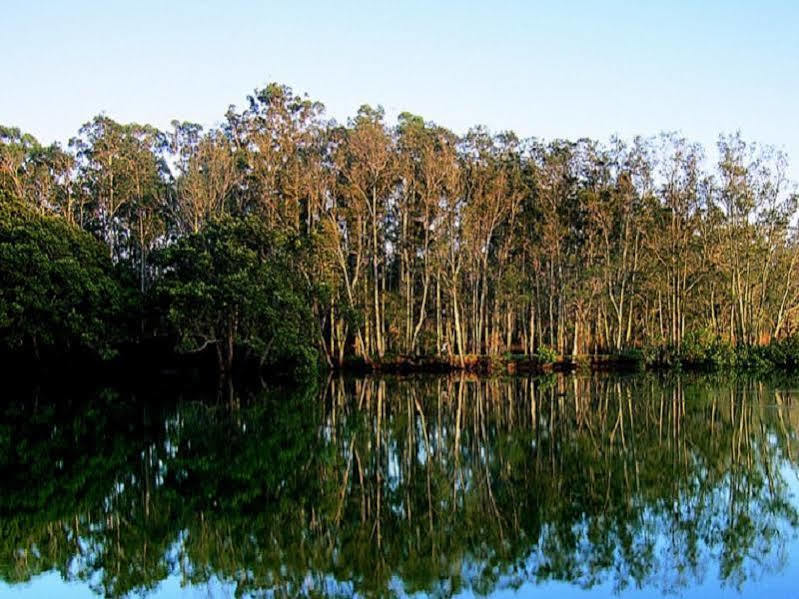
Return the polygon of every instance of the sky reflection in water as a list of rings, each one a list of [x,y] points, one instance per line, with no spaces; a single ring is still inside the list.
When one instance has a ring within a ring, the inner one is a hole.
[[[211,399],[188,389],[153,391],[106,389],[54,395],[43,390],[15,392],[7,401],[0,420],[3,491],[0,502],[0,596],[90,597],[141,594],[159,597],[260,595],[399,596],[606,596],[641,597],[794,596],[799,577],[798,395],[794,381],[723,376],[598,376],[483,379],[466,376],[395,378],[334,378],[297,390],[249,392],[225,389]]]

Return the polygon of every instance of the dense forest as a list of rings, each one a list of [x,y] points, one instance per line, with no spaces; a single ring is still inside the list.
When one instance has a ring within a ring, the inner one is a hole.
[[[733,135],[720,135],[714,165],[701,146],[673,133],[602,143],[590,139],[542,141],[475,127],[462,136],[412,113],[402,113],[395,124],[387,123],[382,108],[363,106],[344,126],[326,117],[323,105],[275,83],[250,95],[245,109],[230,108],[214,129],[175,120],[168,132],[137,123],[121,124],[102,114],[83,125],[67,146],[45,145],[16,128],[0,127],[0,340],[3,350],[38,356],[71,350],[111,357],[125,345],[169,338],[181,352],[215,352],[220,369],[230,370],[236,355],[258,364],[325,362],[334,367],[354,358],[371,364],[397,356],[439,356],[462,366],[470,355],[576,356],[586,354],[640,352],[652,360],[669,361],[674,356],[732,355],[764,346],[799,347],[792,339],[799,323],[799,248],[796,231],[797,198],[784,154]]]

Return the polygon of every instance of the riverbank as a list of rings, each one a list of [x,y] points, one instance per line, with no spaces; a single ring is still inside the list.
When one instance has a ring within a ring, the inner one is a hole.
[[[560,355],[545,349],[533,355],[518,354],[488,355],[465,355],[462,360],[457,356],[393,356],[369,360],[352,357],[333,370],[357,373],[396,373],[400,374],[437,373],[464,371],[482,374],[537,374],[580,371],[597,372],[632,372],[644,370],[723,371],[762,372],[770,371],[799,372],[799,339],[791,337],[761,345],[744,345],[736,346],[717,340],[707,343],[698,343],[692,339],[678,350],[669,346],[659,346],[640,349],[632,349],[619,353]]]
[[[520,354],[484,355],[468,354],[464,356],[412,356],[392,355],[376,358],[347,357],[342,364],[326,364],[318,357],[309,357],[310,367],[299,369],[293,362],[278,362],[265,367],[248,352],[236,350],[235,368],[221,376],[258,381],[297,381],[329,371],[345,374],[442,374],[464,372],[481,375],[531,375],[552,373],[587,372],[626,373],[644,371],[725,372],[760,373],[768,372],[799,373],[799,339],[791,337],[764,345],[736,346],[716,341],[710,344],[686,343],[679,351],[667,346],[633,349],[618,353],[559,355],[545,346],[533,355]],[[58,376],[91,371],[112,379],[131,377],[135,378],[168,375],[183,376],[187,374],[194,378],[215,382],[220,377],[215,353],[210,347],[201,352],[185,354],[174,350],[174,339],[164,337],[122,345],[113,358],[103,359],[86,352],[49,352],[34,360],[24,354],[0,353],[0,368],[17,376],[33,372]]]
[[[334,366],[332,370],[350,373],[387,373],[391,374],[444,373],[461,371],[483,374],[542,374],[554,372],[571,372],[579,370],[596,371],[615,371],[624,372],[641,370],[644,364],[633,356],[606,354],[584,355],[558,357],[552,360],[543,360],[537,356],[517,355],[491,356],[481,355],[465,355],[462,362],[457,356],[392,356],[377,360],[349,359],[339,366]]]

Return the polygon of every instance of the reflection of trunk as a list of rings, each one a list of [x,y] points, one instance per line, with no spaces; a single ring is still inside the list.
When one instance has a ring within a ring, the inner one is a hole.
[[[350,442],[347,454],[347,464],[344,472],[344,476],[339,493],[338,492],[339,498],[338,505],[334,520],[336,527],[339,525],[349,480],[350,472],[352,468],[352,462],[356,452],[354,450],[355,438],[354,435]]]
[[[385,380],[380,380],[377,385],[377,421],[375,457],[376,469],[376,485],[377,489],[376,508],[376,523],[377,545],[379,550],[382,546],[381,521],[382,509],[383,459],[382,444],[382,424],[384,404],[385,386]]]
[[[453,450],[454,454],[455,472],[453,479],[453,510],[456,504],[457,484],[460,473],[460,456],[461,450],[460,446],[461,436],[461,425],[464,395],[465,378],[462,372],[458,383],[457,400],[457,409],[455,419],[455,434]]]

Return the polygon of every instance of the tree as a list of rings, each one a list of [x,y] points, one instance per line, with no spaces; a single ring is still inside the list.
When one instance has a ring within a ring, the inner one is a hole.
[[[314,338],[310,325],[312,321],[306,284],[298,275],[296,268],[297,252],[292,249],[292,242],[271,231],[256,216],[240,219],[221,217],[210,220],[200,232],[187,235],[161,252],[155,259],[163,273],[155,292],[171,325],[178,336],[178,350],[185,352],[198,352],[210,347],[216,351],[220,372],[231,373],[235,355],[240,350],[256,359],[260,365],[288,363],[307,369],[315,363]]]
[[[124,324],[135,311],[135,302],[111,264],[104,247],[90,235],[59,217],[39,214],[18,200],[0,195],[0,280],[4,281],[0,289],[0,349],[39,358],[85,353],[95,357],[110,357],[129,333]]]
[[[166,135],[149,125],[129,124],[123,125],[102,114],[80,127],[79,136],[70,141],[78,159],[78,182],[81,193],[88,197],[93,217],[89,224],[106,243],[112,260],[129,263],[139,275],[141,291],[147,287],[147,255],[164,232],[164,214],[171,183],[169,170],[163,155],[167,147]]]
[[[356,233],[365,239],[372,268],[371,291],[364,285],[364,298],[371,297],[365,304],[370,306],[371,316],[371,336],[367,334],[366,342],[371,344],[378,357],[382,357],[386,350],[384,312],[381,306],[381,288],[385,289],[386,280],[385,231],[384,223],[390,195],[396,183],[395,160],[393,141],[383,122],[384,112],[382,107],[373,108],[364,104],[346,131],[345,140],[335,158],[335,167],[338,173],[341,192],[364,228]]]
[[[213,130],[201,136],[199,125],[173,122],[173,151],[177,157],[178,176],[175,182],[175,201],[174,218],[178,234],[197,233],[208,220],[230,213],[229,198],[243,178],[243,174],[237,163],[235,151],[226,135],[221,130]]]
[[[44,145],[18,129],[0,126],[0,187],[43,215],[54,214],[95,234],[106,246],[112,261],[135,274],[143,294],[165,271],[149,254],[201,235],[208,224],[258,219],[271,234],[296,240],[303,250],[293,269],[308,294],[315,344],[329,364],[343,364],[349,356],[369,362],[393,355],[442,355],[466,365],[466,354],[495,355],[510,352],[570,354],[620,352],[636,348],[681,352],[685,335],[708,343],[753,346],[799,332],[799,257],[796,186],[787,177],[787,157],[773,149],[744,141],[739,133],[719,138],[719,163],[708,166],[702,146],[673,133],[624,141],[519,139],[512,131],[497,133],[476,126],[461,136],[411,113],[401,113],[395,127],[386,126],[383,109],[364,105],[344,126],[325,118],[324,105],[273,82],[248,97],[245,109],[229,108],[220,127],[204,131],[198,124],[174,121],[169,136],[145,124],[120,124],[102,114],[84,125],[68,149]],[[241,241],[255,252],[258,241]]]

